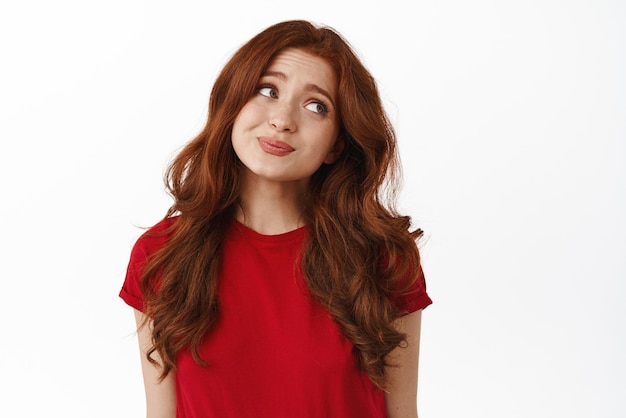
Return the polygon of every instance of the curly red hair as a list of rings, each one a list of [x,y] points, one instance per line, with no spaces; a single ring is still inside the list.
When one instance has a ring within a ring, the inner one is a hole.
[[[221,244],[228,224],[238,200],[240,164],[231,144],[231,131],[238,112],[255,92],[261,74],[275,56],[286,48],[298,48],[326,60],[336,72],[338,83],[336,105],[341,126],[340,134],[346,146],[334,165],[324,165],[313,175],[305,217],[309,232],[299,267],[313,295],[330,313],[354,347],[362,368],[377,386],[384,387],[385,356],[404,341],[405,336],[394,328],[393,321],[401,315],[392,302],[394,294],[407,289],[419,272],[419,255],[415,242],[422,230],[410,231],[410,218],[396,213],[393,204],[399,177],[399,166],[394,131],[383,108],[375,81],[344,38],[331,28],[316,26],[306,21],[286,21],[267,28],[242,46],[227,63],[217,78],[210,95],[208,121],[200,134],[186,145],[173,161],[166,174],[166,185],[175,202],[165,217],[177,216],[172,225],[168,241],[149,261],[142,278],[147,317],[153,321],[153,346],[147,355],[158,352],[162,362],[162,379],[175,367],[176,352],[189,345],[197,363],[204,364],[198,353],[198,347],[216,319],[219,308],[217,289]]]

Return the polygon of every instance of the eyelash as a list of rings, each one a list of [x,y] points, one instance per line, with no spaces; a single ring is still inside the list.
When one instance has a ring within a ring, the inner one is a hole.
[[[327,104],[323,101],[318,99],[315,99],[314,101],[309,104],[317,104],[321,106],[323,111],[319,112],[313,112],[319,115],[325,115],[329,112],[329,108]],[[266,89],[271,89],[276,92],[278,90],[274,85],[268,84],[264,84],[257,87],[257,93],[270,98],[275,98],[267,95],[261,94],[261,90]]]
[[[322,107],[322,111],[320,112],[314,112],[320,115],[326,115],[329,111],[328,105],[324,102],[316,99],[312,104],[316,104],[321,106]]]
[[[271,89],[275,91],[277,91],[277,88],[274,86],[269,84],[265,84],[257,87],[257,93],[261,94],[261,90],[266,89]],[[272,96],[267,96],[262,94],[262,95],[267,97],[271,97]]]

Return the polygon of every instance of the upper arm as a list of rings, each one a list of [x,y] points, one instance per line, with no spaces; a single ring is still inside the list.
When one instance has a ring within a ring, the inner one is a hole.
[[[422,310],[418,310],[397,319],[395,323],[396,329],[405,334],[407,343],[395,348],[387,357],[388,365],[385,369],[385,373],[387,385],[385,394],[388,418],[417,418],[417,388],[421,319]]]
[[[138,328],[137,332],[141,357],[141,364],[145,389],[147,418],[174,418],[176,414],[176,405],[175,382],[173,372],[169,373],[164,380],[159,382],[160,370],[158,367],[150,363],[146,357],[146,353],[152,345],[151,322],[149,321],[143,326],[145,315],[141,312],[135,309],[135,316]],[[155,360],[160,361],[157,353],[153,353],[152,356]]]

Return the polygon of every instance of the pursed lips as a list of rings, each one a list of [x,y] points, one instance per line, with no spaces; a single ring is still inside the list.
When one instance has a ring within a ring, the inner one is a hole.
[[[256,138],[257,139],[262,150],[270,154],[278,156],[285,156],[296,150],[288,144],[275,138],[262,136]]]

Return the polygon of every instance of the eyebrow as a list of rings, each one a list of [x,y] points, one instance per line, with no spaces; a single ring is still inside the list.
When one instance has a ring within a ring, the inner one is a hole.
[[[311,91],[316,92],[326,97],[334,107],[334,102],[329,92],[317,85],[313,83],[309,83],[305,85],[305,91]],[[283,73],[278,71],[268,71],[263,72],[262,77],[266,76],[270,76],[278,78],[282,80],[287,80],[287,76]]]

